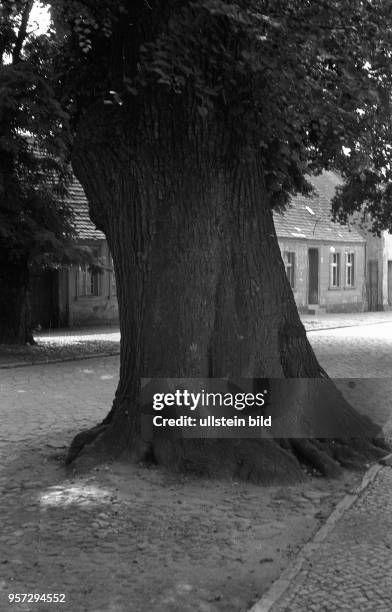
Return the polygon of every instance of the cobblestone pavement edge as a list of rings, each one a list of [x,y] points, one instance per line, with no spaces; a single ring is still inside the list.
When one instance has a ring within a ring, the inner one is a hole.
[[[370,467],[364,475],[361,483],[354,492],[346,495],[337,505],[326,521],[315,534],[311,540],[306,544],[297,556],[293,564],[286,569],[263,596],[248,612],[278,612],[282,610],[288,612],[297,608],[281,608],[282,602],[286,602],[285,605],[294,598],[298,591],[298,587],[295,583],[302,584],[301,573],[305,573],[309,567],[312,567],[312,559],[324,542],[332,532],[337,524],[344,516],[347,521],[347,513],[376,478],[381,470],[389,469],[379,464],[375,464]],[[298,608],[299,611],[314,609],[309,607],[309,601],[301,601],[301,605],[306,605],[307,607]],[[325,610],[330,610],[330,608],[325,607]]]

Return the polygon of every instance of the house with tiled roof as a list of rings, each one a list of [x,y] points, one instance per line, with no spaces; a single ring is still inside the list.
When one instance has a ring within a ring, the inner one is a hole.
[[[309,196],[298,195],[292,198],[290,205],[284,213],[274,213],[274,223],[286,271],[299,311],[305,312],[323,310],[331,312],[346,311],[361,311],[367,308],[366,285],[366,239],[354,226],[344,225],[331,221],[331,201],[340,178],[333,172],[325,172],[321,175],[309,178],[315,193]]]
[[[101,231],[96,228],[89,216],[88,202],[83,189],[78,180],[75,177],[68,191],[68,200],[74,214],[74,224],[79,244],[89,246],[103,266],[101,271],[93,271],[87,266],[72,266],[66,272],[68,284],[67,291],[67,299],[61,301],[67,304],[66,318],[70,327],[75,326],[106,324],[113,324],[118,322],[118,305],[115,279],[112,259],[105,236]]]
[[[74,223],[78,244],[90,247],[101,264],[101,271],[93,270],[87,265],[72,266],[56,270],[47,270],[37,275],[32,279],[31,288],[31,299],[33,324],[44,328],[75,327],[94,325],[109,325],[118,323],[118,308],[116,286],[112,260],[104,234],[96,228],[89,216],[88,202],[81,185],[75,177],[68,190],[67,200],[74,212]]]
[[[344,226],[331,220],[331,203],[339,178],[332,172],[324,172],[321,176],[309,178],[315,192],[309,196],[298,195],[292,198],[290,205],[283,213],[274,212],[274,224],[287,276],[300,312],[331,311],[364,311],[371,302],[368,268],[376,265],[367,259],[367,248],[371,254],[376,248],[371,242],[367,247],[369,237],[353,224]],[[33,321],[43,327],[72,327],[102,324],[115,324],[119,321],[115,279],[111,256],[103,233],[95,227],[89,216],[87,200],[81,185],[75,178],[69,190],[68,198],[74,213],[74,221],[79,243],[91,247],[104,266],[101,273],[92,271],[88,266],[71,266],[67,269],[47,271],[35,279],[32,288]],[[384,249],[377,265],[386,267]],[[392,288],[392,244],[391,240],[391,260],[389,268]]]

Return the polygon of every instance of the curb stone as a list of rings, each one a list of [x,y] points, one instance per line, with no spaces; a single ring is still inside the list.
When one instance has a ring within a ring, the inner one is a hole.
[[[3,364],[0,364],[0,369],[10,369],[30,366],[45,365],[55,363],[59,363],[73,361],[77,361],[89,359],[108,357],[116,356],[120,355],[120,351],[116,352],[98,353],[90,355],[76,356],[43,360],[39,360],[32,362],[15,362]]]
[[[387,321],[377,321],[375,322],[362,322],[338,325],[322,327],[306,328],[307,322],[302,322],[305,328],[307,333],[326,331],[340,329],[345,328],[358,327],[362,327],[374,325],[383,324]]]
[[[375,478],[384,465],[392,465],[392,454],[380,459],[379,463],[372,465],[365,473],[362,480],[353,493],[347,495],[339,502],[326,521],[319,529],[313,537],[302,549],[293,563],[283,571],[279,578],[273,583],[260,600],[255,603],[247,612],[270,612],[275,604],[279,601],[288,589],[304,565],[327,537],[342,516],[354,503]],[[390,461],[384,464],[383,461]]]

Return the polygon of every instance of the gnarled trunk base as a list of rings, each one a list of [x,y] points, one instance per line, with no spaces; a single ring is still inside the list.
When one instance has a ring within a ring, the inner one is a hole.
[[[177,472],[191,473],[210,478],[240,479],[263,485],[282,483],[292,484],[303,480],[306,474],[317,474],[331,478],[339,477],[343,469],[360,470],[365,468],[369,462],[378,460],[389,452],[389,447],[381,438],[370,438],[378,432],[365,417],[362,423],[369,437],[334,439],[303,438],[275,439],[172,439],[162,436],[143,441],[140,436],[133,437],[123,431],[113,412],[112,417],[94,428],[82,432],[75,437],[68,452],[67,462],[73,470],[84,470],[102,462],[114,460],[128,460],[139,463],[154,463]],[[344,400],[341,406],[344,410]]]

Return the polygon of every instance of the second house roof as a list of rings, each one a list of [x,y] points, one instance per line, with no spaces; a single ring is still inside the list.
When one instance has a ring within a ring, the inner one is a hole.
[[[341,180],[335,173],[328,171],[317,177],[307,177],[316,192],[312,195],[308,196],[299,195],[292,197],[290,204],[283,213],[273,212],[275,228],[278,238],[302,239],[329,242],[364,243],[365,239],[355,228],[332,221],[331,202],[337,185],[341,184]]]

